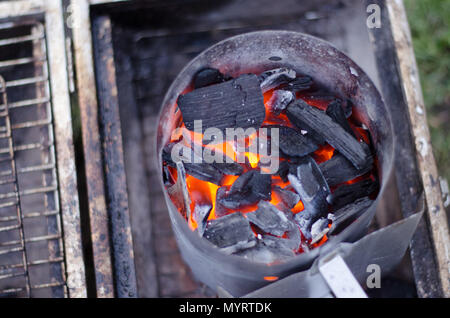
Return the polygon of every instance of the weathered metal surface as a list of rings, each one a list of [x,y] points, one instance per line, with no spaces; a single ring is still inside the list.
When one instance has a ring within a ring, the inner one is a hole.
[[[94,40],[94,53],[96,64],[96,70],[99,105],[99,116],[104,156],[106,189],[106,193],[110,223],[112,248],[114,259],[114,267],[115,289],[117,297],[137,297],[137,290],[133,248],[129,210],[129,205],[124,163],[121,125],[119,112],[118,93],[116,81],[116,72],[112,42],[112,28],[110,19],[106,16],[99,16],[94,18],[92,28]]]
[[[39,14],[43,12],[45,7],[45,0],[21,0],[19,1],[4,1],[0,3],[0,18],[16,18],[20,16],[35,14]]]
[[[95,80],[89,2],[85,0],[73,0],[71,4],[72,8],[74,47],[77,78],[77,85],[81,119],[82,123],[82,133],[87,181],[87,186],[89,205],[90,224],[91,228],[97,292],[97,298],[114,297],[114,285],[110,241],[109,220],[105,192],[105,185],[101,142],[100,138],[99,119],[96,84]]]
[[[67,62],[65,50],[65,40],[63,14],[62,2],[58,0],[46,1],[46,12],[45,16],[48,45],[49,68],[53,110],[58,173],[60,205],[64,234],[64,244],[66,264],[67,285],[69,297],[86,297],[85,267],[83,257],[81,238],[80,215],[73,141],[71,112],[68,83]],[[61,239],[58,244],[63,244]]]
[[[450,240],[447,217],[443,203],[437,168],[431,145],[430,135],[418,72],[414,54],[409,26],[402,0],[386,1],[386,3],[391,23],[391,28],[397,56],[399,71],[402,81],[402,87],[408,107],[407,115],[411,124],[411,129],[416,152],[417,161],[424,189],[427,205],[427,215],[436,258],[438,272],[444,297],[450,297]]]
[[[165,201],[161,193],[156,195],[154,185],[148,180],[148,176],[152,174],[151,168],[147,166],[147,162],[156,162],[152,152],[146,154],[145,149],[149,149],[153,144],[154,136],[146,138],[143,131],[156,131],[152,127],[156,121],[156,114],[152,123],[146,124],[139,103],[136,98],[134,85],[136,81],[134,67],[135,60],[131,57],[134,46],[133,38],[125,35],[124,30],[114,23],[113,34],[114,58],[116,67],[117,81],[119,106],[124,153],[124,159],[126,175],[134,254],[138,295],[144,298],[153,298],[158,297],[159,280],[157,276],[156,252],[153,247],[157,243],[154,234],[155,218],[152,214],[156,203]],[[160,250],[170,253],[174,245],[170,244],[171,240],[158,236],[163,245]],[[171,262],[164,268],[182,268],[184,264],[180,261],[179,266],[173,264],[176,262]],[[174,287],[177,292],[181,292],[180,288]],[[164,206],[162,203],[157,206]]]

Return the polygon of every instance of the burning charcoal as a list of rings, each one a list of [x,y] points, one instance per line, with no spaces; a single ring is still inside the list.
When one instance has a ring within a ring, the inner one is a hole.
[[[296,174],[289,174],[288,178],[294,188],[299,195],[304,205],[305,210],[295,216],[295,220],[299,225],[305,237],[311,238],[310,230],[313,223],[327,212],[328,206],[326,199],[330,192],[330,190],[319,168],[316,163],[311,157],[307,157],[296,168]]]
[[[228,209],[234,210],[249,206],[257,203],[261,200],[270,200],[271,196],[271,176],[267,174],[262,174],[256,170],[252,170],[238,177],[228,191],[227,187],[221,187],[225,189],[219,189],[216,199],[217,203]]]
[[[346,227],[359,217],[362,214],[372,205],[373,201],[366,197],[365,198],[359,199],[353,203],[346,206],[333,213],[334,215],[332,225],[329,232],[329,235],[335,235],[342,231]]]
[[[213,166],[223,174],[226,175],[231,175],[236,176],[240,175],[244,172],[244,168],[239,164],[235,162],[231,163],[227,163],[223,162],[225,163],[212,163]]]
[[[192,216],[194,220],[197,224],[198,228],[197,227],[198,234],[202,237],[206,228],[208,218],[212,209],[212,206],[208,205],[196,205]]]
[[[286,109],[289,104],[295,100],[295,96],[293,92],[286,90],[275,90],[271,98],[268,103],[269,104],[271,109],[274,114],[278,115],[280,114],[282,110]]]
[[[246,214],[247,218],[250,222],[258,227],[265,232],[278,236],[282,236],[290,229],[292,224],[287,218],[283,212],[279,211],[276,207],[269,203],[262,200],[258,205],[258,210]]]
[[[347,119],[350,118],[353,112],[353,104],[351,100],[349,99],[347,99],[346,102],[343,103],[342,108],[343,106],[345,116]]]
[[[278,186],[273,187],[273,192],[277,194],[284,204],[290,209],[294,208],[298,203],[300,200],[300,196],[292,191],[287,190],[282,188]]]
[[[248,221],[241,212],[236,212],[218,219],[208,222],[204,235],[206,239],[218,247],[227,254],[231,254],[244,249],[252,247],[256,245],[256,239]]]
[[[225,131],[226,128],[247,128],[252,127],[258,129],[261,125],[265,118],[265,109],[262,92],[260,87],[258,78],[252,74],[247,74],[227,82],[212,85],[197,89],[184,95],[180,95],[178,101],[178,105],[181,111],[186,128],[190,130],[194,130],[194,121],[202,120],[202,133],[208,128],[214,127]]]
[[[253,195],[244,193],[236,192],[238,193],[229,194],[229,188],[224,186],[218,189],[216,199],[216,215],[219,211],[219,217],[224,215],[229,212],[227,209],[231,210],[235,210],[250,206],[256,204],[260,200],[257,196]],[[218,212],[217,210],[218,206],[219,208]]]
[[[359,169],[366,167],[369,155],[358,141],[343,129],[340,125],[335,122],[324,112],[317,108],[311,106],[302,100],[300,99],[288,106],[287,111],[288,116],[292,123],[302,129],[311,130],[320,136],[349,160],[350,160],[355,167]]]
[[[283,182],[288,182],[288,176],[291,165],[288,161],[281,161],[279,167],[278,171],[277,171],[276,175],[280,176]]]
[[[220,184],[223,178],[223,175],[213,166],[209,164],[203,163],[201,164],[189,163],[184,164],[187,173],[192,176],[200,180],[206,181],[218,185]]]
[[[310,245],[312,245],[320,241],[324,236],[324,235],[328,233],[330,229],[329,230],[328,224],[329,226],[329,220],[326,218],[321,218],[318,220],[312,225],[311,230],[312,241],[311,241]]]
[[[351,162],[346,159],[343,155],[339,154],[335,154],[331,159],[327,161],[320,164],[319,166],[327,182],[330,187],[335,186],[344,182],[352,180],[367,173],[372,169],[373,161],[372,157],[369,157],[364,168],[359,170],[354,167]]]
[[[184,166],[182,162],[176,163],[177,173],[177,182],[172,186],[168,188],[168,192],[174,204],[177,208],[187,220],[187,216],[191,214],[190,206],[191,202],[186,181],[186,172]]]
[[[268,174],[263,174],[256,170],[251,170],[238,178],[233,184],[230,189],[230,195],[233,195],[237,193],[245,194],[245,193],[253,195],[257,197],[261,200],[270,200],[271,196],[271,176]]]
[[[338,188],[331,194],[327,198],[328,202],[336,209],[338,209],[348,204],[353,202],[357,199],[368,196],[378,189],[378,183],[371,180],[371,179],[367,179],[356,183],[343,185]]]
[[[170,166],[175,167],[176,163],[173,161],[172,154],[172,150],[177,144],[180,148],[179,158],[182,160],[187,173],[188,174],[200,180],[210,182],[219,185],[223,178],[223,173],[219,170],[213,164],[201,163],[194,163],[197,162],[202,162],[202,158],[195,153],[192,149],[187,146],[183,145],[181,141],[178,143],[171,143],[164,147],[162,154],[162,158],[165,163]]]
[[[213,68],[205,68],[197,73],[195,76],[194,81],[194,85],[195,89],[196,89],[208,86],[214,84],[222,83],[222,82],[226,81],[226,79],[224,75],[218,70]]]
[[[319,146],[312,139],[307,136],[303,136],[303,135],[292,128],[286,127],[279,127],[279,145],[281,150],[285,155],[293,157],[302,157],[307,155],[317,150]]]
[[[266,92],[279,86],[283,84],[286,84],[296,78],[296,73],[294,70],[286,68],[280,68],[268,71],[263,73],[259,76],[260,86],[263,92]]]
[[[269,236],[264,236],[258,243],[255,247],[245,250],[241,251],[236,254],[254,262],[267,263],[272,263],[281,261],[289,259],[295,255],[294,251],[284,244],[284,240],[275,237]]]
[[[346,131],[354,137],[356,138],[355,134],[351,128],[349,123],[346,118],[344,110],[340,101],[341,100],[336,100],[331,103],[327,106],[326,114],[329,116],[337,123]]]
[[[294,92],[298,92],[310,89],[313,84],[313,81],[311,77],[307,76],[301,76],[303,77],[298,77],[293,80],[289,82],[287,88],[292,91]]]

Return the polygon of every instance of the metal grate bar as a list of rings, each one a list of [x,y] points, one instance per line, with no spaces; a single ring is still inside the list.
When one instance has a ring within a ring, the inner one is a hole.
[[[37,34],[39,35],[31,35],[23,36],[12,38],[0,40],[0,46],[5,46],[15,44],[19,44],[25,42],[30,42],[36,40],[43,39],[45,35],[41,34]]]
[[[46,170],[54,169],[56,168],[55,164],[49,164],[45,165],[35,166],[23,168],[16,169],[18,174],[23,174],[33,172],[45,171]],[[6,176],[11,174],[11,171],[9,170],[3,172],[2,173],[1,171],[0,176]]]
[[[36,212],[28,213],[23,215],[23,219],[27,219],[43,217],[54,216],[59,214],[59,211],[49,211],[45,212]],[[8,222],[16,220],[16,216],[7,216],[3,217],[0,217],[0,222]],[[9,204],[9,206],[13,206],[16,204],[13,202]],[[3,207],[1,206],[0,206],[1,209]]]
[[[34,243],[44,241],[48,241],[61,239],[61,235],[49,235],[45,236],[30,238],[25,239],[25,243]],[[0,243],[0,247],[3,247],[16,245],[21,243],[21,241],[17,240],[15,241],[11,241],[4,243]]]
[[[50,102],[50,99],[47,97],[43,97],[45,98],[41,98],[26,100],[9,104],[9,108],[10,110],[13,109],[31,106],[35,106],[36,105]],[[1,106],[0,108],[0,112],[2,110]]]
[[[21,247],[19,248],[22,253],[22,262],[24,266],[24,272],[27,274],[28,272],[28,262],[26,250],[24,227],[23,228],[22,212],[20,204],[20,194],[19,187],[17,179],[16,166],[14,158],[13,139],[10,119],[8,115],[8,110],[7,87],[4,79],[0,75],[0,93],[2,96],[2,104],[5,108],[5,114],[6,114],[4,123],[5,127],[6,134],[5,138],[7,138],[9,147],[9,156],[11,159],[10,164],[12,173],[11,177],[17,181],[14,184],[14,197],[16,200],[16,204],[17,224],[15,229],[18,229],[20,240]],[[31,285],[29,276],[25,275],[25,288],[27,296],[31,296],[30,291]],[[0,256],[1,254],[4,252],[0,252]]]
[[[40,62],[46,61],[44,60],[46,59],[38,59],[31,57],[27,57],[29,58],[22,58],[13,60],[1,61],[0,62],[0,68],[15,66],[23,65],[31,63]]]
[[[5,94],[10,92],[14,102],[9,104],[0,102],[0,115],[10,120],[8,127],[0,126],[0,137],[10,138],[12,142],[7,146],[3,142],[0,151],[0,161],[14,164],[9,167],[5,165],[0,173],[1,181],[4,185],[0,193],[0,234],[0,295],[14,295],[32,297],[34,290],[48,289],[35,295],[67,296],[66,280],[59,194],[59,187],[56,168],[56,159],[51,98],[48,68],[45,29],[41,22],[23,24],[18,23],[0,26],[5,31],[6,38],[0,40],[0,47],[14,44],[20,52],[20,59],[9,56],[7,60],[0,61],[0,74],[3,68],[8,68],[8,81],[1,86]],[[12,254],[22,255],[26,258],[20,263],[9,265]],[[27,260],[27,256],[30,252],[38,261]],[[41,265],[30,273],[28,267],[37,265]],[[20,213],[12,214],[13,207],[18,207]],[[10,119],[8,113],[14,109],[14,115]],[[20,161],[16,168],[16,160]],[[19,280],[23,276],[25,281]],[[20,140],[20,144],[14,142]]]
[[[40,76],[42,77],[37,77],[20,79],[12,81],[6,82],[6,86],[7,88],[18,87],[32,84],[36,84],[49,81],[47,77],[44,77]]]

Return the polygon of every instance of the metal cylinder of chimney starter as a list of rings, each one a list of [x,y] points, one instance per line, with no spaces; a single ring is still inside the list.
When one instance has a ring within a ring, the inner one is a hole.
[[[375,86],[366,74],[348,57],[328,43],[320,39],[296,32],[282,31],[262,31],[244,34],[224,40],[203,52],[188,64],[179,74],[169,89],[163,102],[159,119],[156,144],[160,171],[162,171],[162,149],[170,140],[171,134],[177,124],[176,102],[179,95],[192,85],[193,76],[200,70],[207,67],[215,68],[234,77],[246,73],[258,74],[264,71],[280,67],[289,67],[301,74],[312,76],[314,81],[343,99],[351,99],[354,105],[353,110],[357,120],[369,128],[375,150],[380,181],[380,190],[377,198],[369,209],[338,235],[331,237],[327,243],[320,247],[294,257],[280,264],[267,264],[252,262],[242,257],[223,253],[209,242],[191,231],[186,221],[174,205],[165,189],[164,193],[169,212],[173,230],[181,253],[185,261],[189,265],[197,279],[215,290],[220,286],[236,297],[244,295],[269,283],[264,277],[271,276],[284,277],[295,272],[306,270],[319,255],[329,252],[339,243],[345,241],[351,242],[361,237],[366,233],[380,199],[384,196],[387,183],[392,172],[394,145],[390,114]],[[164,188],[161,174],[160,186]]]

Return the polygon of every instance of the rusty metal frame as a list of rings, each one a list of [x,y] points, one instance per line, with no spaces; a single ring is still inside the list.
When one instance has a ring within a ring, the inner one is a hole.
[[[81,238],[80,217],[73,143],[71,111],[69,93],[67,67],[67,61],[65,49],[65,40],[62,4],[60,0],[19,0],[0,3],[0,20],[21,19],[30,16],[42,16],[46,29],[48,56],[51,96],[51,103],[53,107],[54,128],[57,158],[58,182],[60,186],[60,191],[59,195],[64,235],[64,250],[67,280],[68,297],[86,297],[85,267],[83,258]]]
[[[118,112],[117,89],[115,78],[115,72],[109,20],[104,19],[94,26],[91,20],[91,5],[103,4],[122,1],[103,1],[71,0],[72,26],[77,77],[77,86],[81,118],[89,208],[90,223],[93,246],[93,254],[95,270],[97,297],[137,297],[132,238],[128,206],[128,199],[123,158],[123,150],[121,136],[120,120]],[[94,38],[99,40],[97,47],[93,48]],[[96,59],[94,64],[94,54]]]

